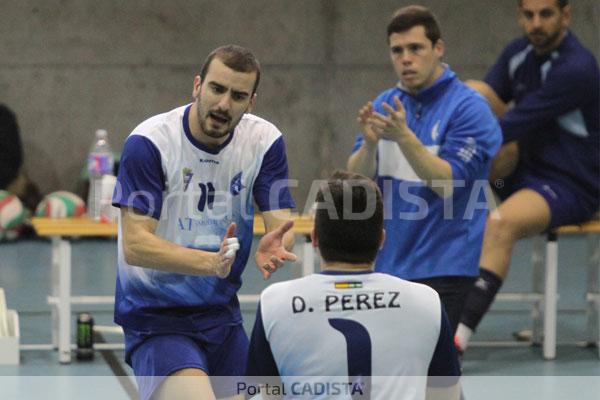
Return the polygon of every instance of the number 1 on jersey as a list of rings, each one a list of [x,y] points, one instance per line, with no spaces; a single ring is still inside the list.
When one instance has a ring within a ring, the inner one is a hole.
[[[347,361],[349,382],[354,385],[361,384],[362,388],[362,393],[356,397],[363,400],[370,399],[371,375],[372,356],[371,341],[369,333],[363,325],[353,320],[338,318],[332,318],[327,320],[332,327],[344,335],[346,342]]]

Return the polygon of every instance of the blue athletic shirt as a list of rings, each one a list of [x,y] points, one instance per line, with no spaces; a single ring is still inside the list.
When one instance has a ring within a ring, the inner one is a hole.
[[[487,75],[485,80],[505,102],[514,101],[516,105],[499,119],[505,142],[519,139],[523,151],[523,167],[539,176],[552,178],[577,185],[587,201],[595,205],[591,212],[599,208],[600,176],[600,74],[597,62],[592,53],[582,46],[573,33],[569,31],[559,47],[549,54],[538,56],[526,37],[519,38],[508,45]]]
[[[221,242],[230,223],[235,222],[237,226],[235,234],[241,244],[230,274],[225,280],[214,276],[194,276],[167,272],[130,265],[124,259],[122,241],[121,222],[119,218],[118,263],[115,309],[115,322],[130,329],[154,332],[169,331],[195,331],[229,323],[242,323],[236,294],[241,285],[241,275],[249,256],[253,235],[253,198],[261,211],[295,207],[287,186],[288,170],[283,136],[274,125],[252,114],[245,114],[227,140],[217,148],[207,148],[194,139],[190,131],[188,117],[191,104],[148,119],[135,128],[126,141],[121,159],[117,186],[113,196],[113,205],[120,207],[131,207],[159,221],[155,235],[182,246],[214,252],[219,250]]]
[[[383,101],[395,108],[393,98],[398,95],[406,111],[407,124],[429,151],[450,163],[455,184],[453,195],[445,200],[435,193],[420,180],[408,162],[397,143],[387,140],[379,140],[377,148],[377,165],[376,180],[383,193],[386,237],[383,248],[377,257],[376,270],[411,280],[443,276],[477,276],[479,260],[487,211],[485,189],[492,159],[501,144],[501,133],[497,122],[484,98],[461,82],[450,68],[444,64],[445,71],[432,85],[413,96],[399,85],[380,94],[374,101],[374,111],[387,115],[382,106]],[[353,151],[357,151],[365,139],[359,133]]]

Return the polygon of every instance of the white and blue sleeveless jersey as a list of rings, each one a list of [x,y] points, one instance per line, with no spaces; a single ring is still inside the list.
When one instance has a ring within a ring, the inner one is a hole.
[[[120,163],[118,181],[113,197],[113,204],[118,207],[130,207],[159,221],[155,235],[185,247],[217,252],[229,224],[233,222],[237,223],[236,236],[241,244],[230,274],[225,280],[214,276],[195,276],[172,273],[131,265],[124,260],[120,220],[118,246],[118,272],[116,290],[115,321],[124,327],[154,331],[169,330],[196,330],[226,323],[241,323],[241,317],[236,294],[241,284],[241,275],[248,259],[253,237],[253,198],[261,211],[295,207],[287,186],[288,169],[283,137],[276,127],[265,120],[250,114],[245,114],[227,141],[217,148],[207,148],[193,138],[189,128],[188,118],[191,104],[148,119],[135,128],[126,140]]]
[[[279,376],[287,398],[351,398],[352,392],[374,399],[424,399],[428,376],[459,377],[460,371],[450,326],[437,293],[429,287],[385,274],[369,272],[356,273],[324,271],[303,278],[274,284],[265,289],[261,295],[249,351],[247,373],[248,377],[264,377]],[[456,377],[445,384],[456,384]]]
[[[451,166],[454,185],[453,195],[447,199],[443,199],[418,177],[397,143],[383,139],[378,142],[376,180],[383,194],[386,237],[384,245],[377,258],[375,270],[411,280],[445,276],[477,276],[487,210],[485,190],[492,159],[501,145],[501,133],[498,123],[485,99],[462,83],[447,65],[443,74],[429,87],[412,96],[400,85],[383,92],[373,102],[374,111],[387,115],[382,106],[383,101],[395,108],[394,97],[398,96],[405,108],[407,125],[430,152],[447,161]],[[353,151],[358,151],[364,140],[362,134],[357,137]]]

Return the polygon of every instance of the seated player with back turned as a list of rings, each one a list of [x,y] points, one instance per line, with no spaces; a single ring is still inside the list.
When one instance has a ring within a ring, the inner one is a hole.
[[[374,260],[384,241],[383,206],[380,191],[375,183],[362,175],[338,171],[318,192],[314,231],[311,236],[314,245],[321,251],[322,271],[302,278],[270,285],[261,295],[250,345],[247,375],[264,383],[261,395],[282,395],[286,398],[353,398],[392,399],[458,398],[460,371],[451,328],[438,294],[427,286],[407,281],[390,275],[374,272]],[[267,387],[264,377],[280,377],[281,381]],[[434,380],[426,376],[444,376]]]

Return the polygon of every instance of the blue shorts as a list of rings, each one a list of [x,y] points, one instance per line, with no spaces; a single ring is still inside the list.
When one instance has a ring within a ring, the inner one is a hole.
[[[576,186],[563,180],[554,179],[547,177],[540,177],[526,172],[520,168],[515,174],[505,180],[505,185],[502,189],[494,188],[503,201],[504,200],[518,190],[526,189],[530,189],[540,194],[546,201],[549,206],[551,213],[551,220],[548,230],[564,225],[581,223],[591,219],[594,214],[597,210],[597,205],[589,198],[589,194]]]
[[[133,368],[138,385],[140,399],[145,400],[149,399],[166,377],[184,368],[197,368],[202,370],[210,376],[243,376],[245,372],[249,342],[242,325],[225,325],[194,333],[168,333],[152,334],[125,329],[125,357],[128,364]],[[217,398],[231,396],[237,393],[234,382],[226,387],[223,379],[219,379],[219,384],[213,382],[213,390]]]

